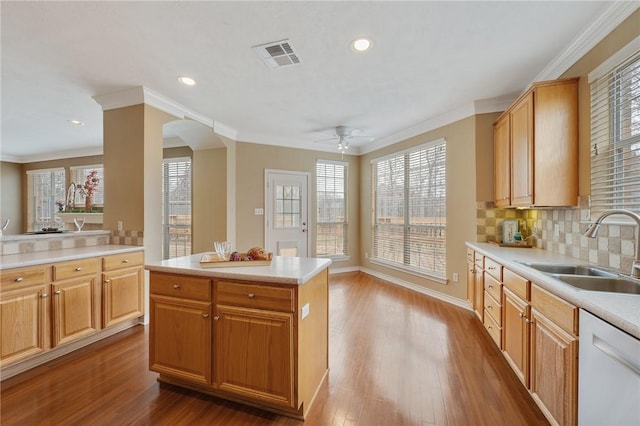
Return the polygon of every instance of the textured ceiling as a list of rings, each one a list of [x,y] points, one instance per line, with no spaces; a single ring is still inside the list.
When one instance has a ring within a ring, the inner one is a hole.
[[[361,133],[376,138],[352,142],[353,152],[365,152],[395,141],[410,129],[465,108],[479,100],[516,96],[579,35],[611,6],[611,2],[586,1],[519,2],[271,2],[1,2],[2,83],[2,159],[21,162],[102,152],[102,110],[92,97],[143,86],[235,132],[236,140],[312,149],[335,150],[335,144],[313,142],[332,136],[334,126],[343,125],[361,129]],[[289,38],[303,63],[299,65],[270,70],[255,53],[251,46]],[[173,145],[182,140],[196,149],[212,146],[198,136],[207,133],[175,124],[166,135]],[[373,49],[356,55],[348,44],[359,35],[373,39]],[[194,88],[176,83],[180,75],[188,75],[198,82]],[[86,122],[82,128],[68,125],[70,118]]]

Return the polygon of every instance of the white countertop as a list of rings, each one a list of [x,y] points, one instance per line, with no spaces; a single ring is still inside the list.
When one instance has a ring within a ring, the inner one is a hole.
[[[590,312],[626,332],[640,339],[640,295],[580,290],[549,275],[517,262],[543,262],[565,264],[584,265],[589,263],[584,261],[537,248],[517,248],[501,247],[488,243],[467,242],[467,246],[498,261],[512,271],[530,280],[539,286],[553,293],[578,307]]]
[[[149,262],[145,265],[147,270],[168,273],[175,273],[209,277],[288,284],[303,284],[327,267],[332,263],[330,259],[318,258],[285,257],[275,256],[269,266],[242,266],[242,262],[230,267],[203,267],[200,263],[203,253],[188,256],[161,261]]]
[[[41,251],[0,256],[0,270],[12,269],[13,268],[39,265],[47,263],[52,263],[91,257],[96,257],[144,250],[142,246],[118,245],[100,245],[94,246]]]
[[[30,240],[36,240],[56,238],[67,237],[82,237],[102,235],[109,235],[112,233],[107,230],[99,230],[81,231],[81,232],[70,230],[65,230],[61,232],[41,233],[34,233],[36,232],[21,234],[3,234],[0,238],[0,242],[10,242]]]

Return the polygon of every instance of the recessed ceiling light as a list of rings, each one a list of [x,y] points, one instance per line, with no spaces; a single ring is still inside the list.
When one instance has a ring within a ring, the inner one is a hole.
[[[196,84],[195,80],[189,77],[183,76],[181,77],[179,77],[178,80],[181,84],[188,86],[193,86]]]
[[[78,120],[68,120],[68,123],[75,126],[84,126],[85,124],[85,123]]]
[[[363,52],[367,50],[371,47],[372,43],[370,39],[364,38],[358,38],[352,42],[352,47],[355,51],[359,52]]]

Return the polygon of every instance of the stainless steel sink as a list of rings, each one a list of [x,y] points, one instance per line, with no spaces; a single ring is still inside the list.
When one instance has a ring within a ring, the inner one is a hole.
[[[574,275],[550,274],[554,277],[572,286],[582,290],[608,292],[634,294],[640,294],[640,280],[618,276],[616,277],[594,276]]]
[[[536,263],[534,262],[530,263],[520,262],[523,264],[533,269],[543,272],[551,274],[576,275],[585,276],[590,276],[609,277],[613,278],[618,276],[617,272],[609,270],[605,268],[582,265],[556,264],[550,263]]]

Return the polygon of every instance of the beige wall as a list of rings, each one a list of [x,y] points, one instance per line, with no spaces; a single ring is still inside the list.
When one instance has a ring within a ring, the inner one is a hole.
[[[590,89],[588,81],[588,74],[623,47],[640,35],[640,9],[638,9],[621,24],[563,74],[562,77],[580,77],[579,86],[579,195],[590,195],[590,157],[591,153],[590,134]]]
[[[198,150],[193,152],[193,176],[192,210],[193,214],[192,235],[192,245],[194,253],[213,251],[213,241],[227,241],[227,231],[226,227],[227,217],[227,166],[226,162],[227,148],[216,148],[218,149]]]
[[[466,272],[465,241],[475,240],[476,230],[476,183],[474,177],[476,173],[476,154],[477,134],[483,139],[477,143],[482,147],[489,143],[486,139],[490,133],[488,129],[476,130],[476,117],[470,117],[425,133],[396,144],[362,156],[360,160],[361,168],[360,185],[362,189],[360,199],[361,252],[360,266],[433,290],[461,299],[466,298],[465,270]],[[372,159],[442,138],[447,142],[447,264],[447,276],[450,280],[446,285],[424,278],[375,264],[369,261],[368,256],[371,252],[371,232],[372,180],[370,163]],[[479,125],[491,128],[492,117],[481,117]],[[460,280],[455,283],[450,279],[454,272],[459,274]]]
[[[343,161],[348,162],[348,222],[349,260],[336,262],[332,267],[339,268],[358,265],[360,254],[358,246],[359,236],[359,176],[361,172],[358,157],[345,155],[343,160],[338,152],[334,153],[304,150],[238,142],[236,146],[237,169],[236,176],[236,246],[240,251],[255,246],[264,246],[264,216],[255,216],[254,208],[265,208],[264,191],[264,177],[265,169],[271,169],[308,172],[311,176],[309,196],[309,224],[310,236],[314,242],[316,220],[314,212],[316,211],[315,186],[315,172],[316,160],[321,159]],[[315,248],[312,244],[311,256],[315,256]]]
[[[7,234],[17,234],[23,232],[22,208],[22,177],[23,173],[21,164],[8,162],[0,162],[0,217],[2,220],[9,219],[9,224],[4,233]]]

